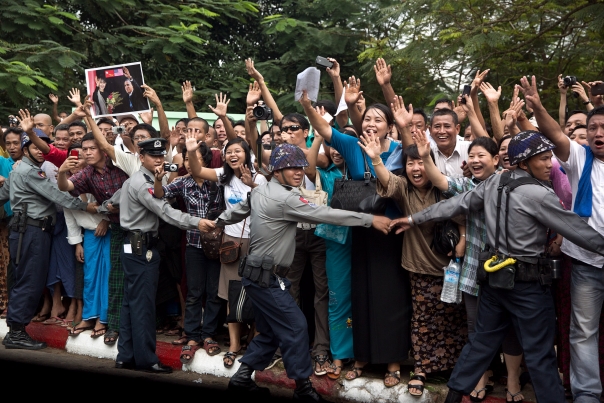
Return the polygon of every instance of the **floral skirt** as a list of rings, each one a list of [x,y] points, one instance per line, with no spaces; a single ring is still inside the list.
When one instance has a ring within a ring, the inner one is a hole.
[[[416,372],[428,373],[442,371],[453,368],[467,340],[467,323],[465,309],[463,304],[448,304],[440,300],[444,277],[440,276],[424,275],[411,272],[410,277],[413,311],[411,323],[411,332],[412,354]]]
[[[7,308],[8,302],[8,285],[7,276],[8,268],[10,260],[9,249],[8,237],[9,227],[7,222],[0,221],[0,312]]]

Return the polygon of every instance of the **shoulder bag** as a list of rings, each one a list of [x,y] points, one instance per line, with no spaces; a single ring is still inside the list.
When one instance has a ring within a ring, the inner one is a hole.
[[[241,235],[238,242],[232,241],[225,241],[223,239],[219,249],[220,262],[224,264],[229,264],[237,261],[240,257],[241,248],[242,244],[241,243],[245,228],[246,220],[245,218],[243,225]]]
[[[299,188],[300,193],[305,199],[314,204],[318,206],[327,206],[328,194],[322,188],[320,175],[317,171],[315,181],[315,190],[307,190],[305,187],[305,179]]]
[[[434,229],[432,245],[435,251],[440,254],[445,256],[452,252],[454,253],[456,245],[460,242],[460,235],[458,227],[456,223],[449,219],[450,220],[440,221],[435,224]],[[436,189],[436,198],[437,204],[440,200],[440,190]]]

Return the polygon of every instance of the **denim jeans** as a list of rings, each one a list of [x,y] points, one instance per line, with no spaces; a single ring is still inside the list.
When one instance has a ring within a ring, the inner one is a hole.
[[[208,259],[201,248],[198,248],[187,245],[185,253],[187,284],[187,293],[185,313],[185,332],[189,340],[201,342],[207,338],[212,338],[216,333],[218,325],[218,318],[222,303],[217,296],[220,271],[221,266],[219,259]],[[202,304],[205,296],[205,310],[202,311]],[[202,313],[203,311],[203,327],[202,324]]]
[[[570,369],[570,383],[575,402],[580,403],[592,402],[599,403],[602,392],[599,369],[598,330],[601,311],[604,300],[604,271],[600,268],[578,263],[573,259],[571,279],[571,305],[572,303],[570,334],[570,352],[571,356]]]

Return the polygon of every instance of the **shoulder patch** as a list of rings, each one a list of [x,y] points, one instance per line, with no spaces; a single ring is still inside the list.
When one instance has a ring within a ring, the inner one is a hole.
[[[42,178],[46,178],[47,176],[45,172],[43,171],[38,171],[38,175]]]
[[[318,206],[313,203],[304,198],[305,197],[300,196],[299,199],[302,202],[309,205],[310,206],[314,208],[315,208]]]
[[[154,196],[154,189],[152,188],[148,188],[148,191],[150,195]]]

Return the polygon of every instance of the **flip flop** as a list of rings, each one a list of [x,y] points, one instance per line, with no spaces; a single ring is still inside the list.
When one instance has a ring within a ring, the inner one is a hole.
[[[92,326],[87,326],[79,328],[75,327],[70,330],[69,332],[69,336],[73,336],[71,337],[77,336],[85,331],[94,329],[94,325],[90,325]]]
[[[59,317],[55,316],[45,320],[42,322],[40,322],[44,325],[59,325],[59,326],[64,323],[63,319]]]
[[[50,313],[46,313],[41,315],[39,314],[35,316],[32,320],[32,322],[43,322],[49,319],[50,317]]]
[[[93,339],[97,338],[106,334],[107,330],[107,328],[106,326],[100,329],[93,329],[91,336]]]

